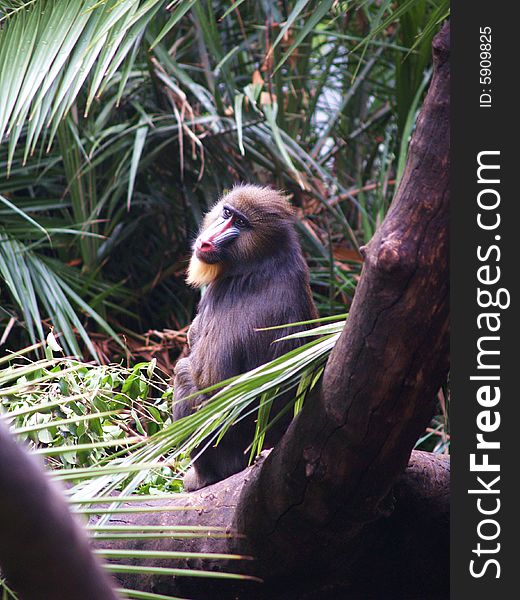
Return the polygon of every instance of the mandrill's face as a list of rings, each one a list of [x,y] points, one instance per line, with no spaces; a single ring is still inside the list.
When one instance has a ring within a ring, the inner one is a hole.
[[[268,188],[247,185],[236,187],[219,202],[213,208],[205,217],[201,231],[194,244],[192,257],[188,273],[188,283],[197,286],[206,285],[221,275],[224,271],[228,274],[250,272],[266,257],[284,247],[292,228],[293,211],[287,200],[279,193]]]
[[[225,261],[227,255],[231,255],[233,246],[237,244],[239,236],[249,237],[252,232],[252,226],[248,218],[240,211],[229,203],[222,201],[211,211],[210,216],[215,217],[201,233],[195,241],[194,250],[196,257],[200,260],[208,264],[215,264]],[[239,246],[243,246],[243,240],[240,241]]]

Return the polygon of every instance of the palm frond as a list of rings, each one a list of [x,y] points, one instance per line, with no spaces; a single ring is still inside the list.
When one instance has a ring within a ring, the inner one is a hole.
[[[30,339],[34,342],[46,339],[42,323],[47,315],[57,330],[63,333],[63,345],[69,354],[81,356],[75,333],[79,336],[93,356],[97,358],[97,353],[85,328],[78,315],[80,311],[86,313],[98,323],[108,334],[121,343],[117,335],[106,321],[101,318],[57,273],[55,269],[51,268],[46,260],[39,257],[18,240],[12,239],[0,228],[0,274],[6,286],[4,290],[6,306],[8,297],[20,310],[29,334]]]
[[[103,91],[123,60],[130,56],[143,30],[163,4],[160,0],[153,1],[85,0],[36,0],[16,5],[3,3],[2,17],[3,26],[0,30],[0,89],[2,93],[0,103],[0,144],[6,135],[13,153],[25,120],[35,122],[26,143],[29,149],[46,126],[50,128],[49,144],[53,138],[60,122],[70,110],[90,74],[85,112],[88,112],[96,96]]]

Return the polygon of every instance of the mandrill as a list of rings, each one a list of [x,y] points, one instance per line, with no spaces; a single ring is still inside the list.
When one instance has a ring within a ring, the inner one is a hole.
[[[179,419],[190,414],[206,399],[203,395],[185,397],[228,378],[244,373],[293,349],[303,343],[299,338],[273,343],[276,339],[307,328],[303,326],[266,331],[257,329],[314,319],[317,315],[311,296],[308,271],[294,227],[294,211],[282,193],[264,187],[244,185],[236,187],[219,201],[205,217],[199,234],[194,244],[187,280],[193,286],[207,286],[188,334],[189,356],[178,360],[175,371],[173,417]],[[196,490],[223,479],[245,468],[248,462],[246,449],[253,439],[256,415],[252,414],[233,425],[216,446],[208,447],[195,461],[185,478],[185,490]],[[271,447],[281,438],[290,421],[289,414],[266,431],[266,446]],[[272,411],[278,411],[287,400],[287,396],[276,400]]]

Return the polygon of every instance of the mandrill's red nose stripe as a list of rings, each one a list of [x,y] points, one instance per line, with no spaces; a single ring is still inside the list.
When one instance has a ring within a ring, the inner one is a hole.
[[[225,221],[212,227],[207,231],[205,237],[199,238],[198,245],[198,249],[202,251],[210,251],[214,249],[214,242],[228,230],[233,224],[233,219],[231,218]]]

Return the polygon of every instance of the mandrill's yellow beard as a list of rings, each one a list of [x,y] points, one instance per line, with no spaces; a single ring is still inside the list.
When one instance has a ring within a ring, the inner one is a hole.
[[[220,275],[221,269],[221,265],[217,264],[208,264],[198,259],[194,254],[191,258],[188,270],[187,283],[196,287],[200,287],[208,284],[215,280]]]

